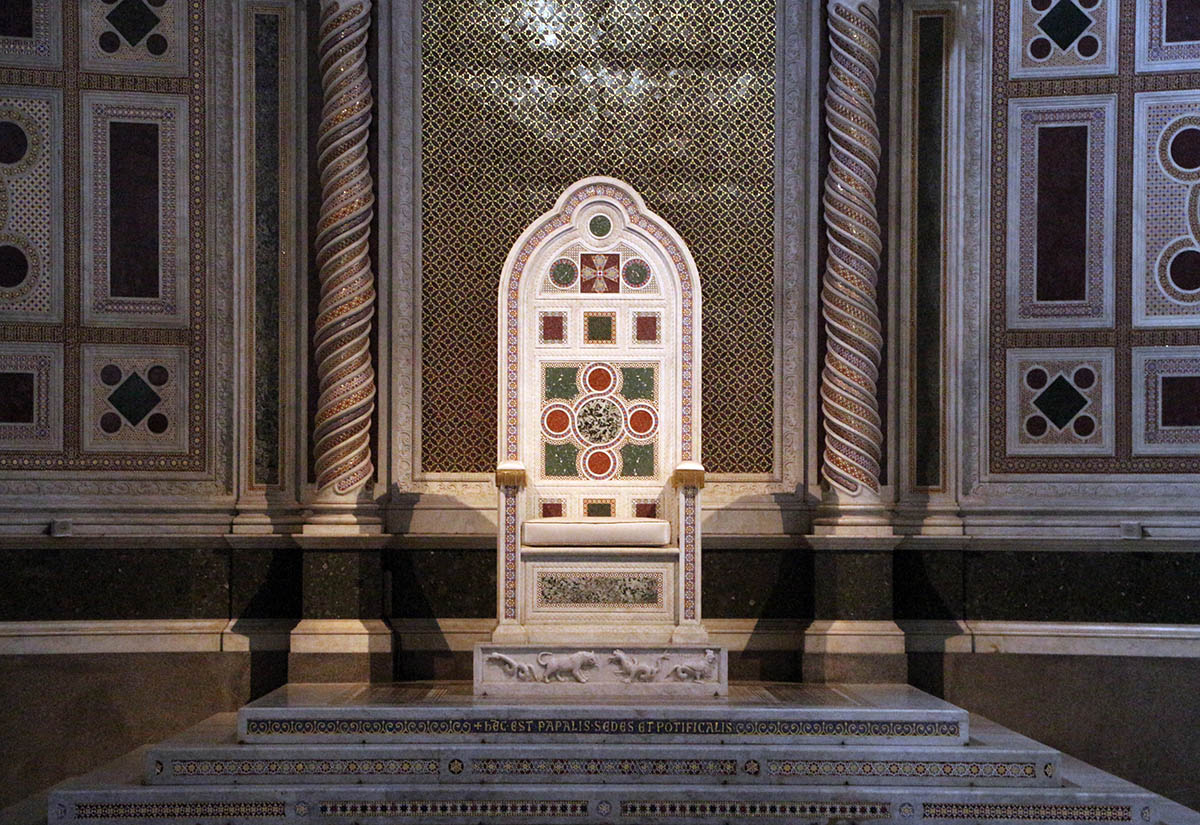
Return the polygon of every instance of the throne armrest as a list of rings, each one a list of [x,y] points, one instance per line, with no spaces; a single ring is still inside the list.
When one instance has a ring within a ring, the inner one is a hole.
[[[525,485],[526,477],[526,469],[521,461],[507,460],[499,463],[496,470],[496,483],[498,487],[521,487]]]
[[[676,486],[683,487],[694,487],[698,489],[703,488],[705,483],[705,469],[699,462],[691,461],[680,462],[674,472],[673,481]]]

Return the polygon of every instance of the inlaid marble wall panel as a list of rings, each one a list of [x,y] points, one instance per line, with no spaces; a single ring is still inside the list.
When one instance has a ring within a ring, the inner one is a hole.
[[[61,63],[61,22],[62,0],[4,0],[4,14],[0,16],[0,63],[30,68],[58,68]]]
[[[1015,99],[1009,101],[1008,236],[1008,308],[1010,328],[1109,326],[1113,321],[1116,176],[1116,95],[1062,98]]]
[[[186,446],[187,432],[187,348],[169,347],[84,345],[81,375],[83,382],[81,421],[82,447],[85,453],[127,452],[148,453],[183,452]]]
[[[1200,455],[1200,347],[1144,347],[1133,350],[1133,452],[1138,455]]]
[[[60,90],[0,87],[0,321],[60,321],[62,317],[63,269],[62,230],[62,96]]]
[[[79,7],[80,64],[85,70],[118,74],[186,75],[188,68],[188,43],[187,38],[188,0],[81,0]]]
[[[1133,271],[1134,323],[1140,326],[1194,326],[1200,323],[1200,91],[1144,93],[1136,96],[1135,119]]]
[[[1114,356],[1112,350],[1100,348],[1080,349],[1010,349],[1007,354],[1008,418],[1008,453],[1013,454],[1085,454],[1112,455],[1115,443],[1113,397],[1114,375]]]
[[[1024,77],[1110,74],[1116,72],[1119,0],[995,0],[1010,3],[1010,73],[1013,78]]]
[[[986,397],[982,412],[987,422],[986,465],[993,478],[1037,474],[1029,483],[1073,484],[1089,475],[1141,474],[1138,483],[1157,484],[1161,475],[1200,473],[1190,442],[1184,393],[1192,386],[1185,370],[1162,383],[1151,379],[1166,349],[1187,353],[1200,346],[1200,70],[1200,64],[1172,63],[1200,25],[1200,7],[1175,0],[1112,0],[1088,4],[1078,0],[1013,1],[992,5],[993,29],[1013,36],[992,45],[990,255]],[[1067,26],[1073,18],[1075,38],[1107,33],[1108,72],[1062,58],[1053,70],[1030,70],[1026,50],[1033,37],[1053,38],[1042,23]],[[1017,32],[1027,39],[1018,50]]]
[[[189,185],[186,171],[188,128],[187,99],[181,96],[156,96],[85,92],[81,100],[84,193],[82,315],[85,323],[103,325],[186,326],[188,321],[187,287]]]
[[[61,343],[0,343],[0,451],[41,451],[56,452],[62,448],[63,350]]]
[[[1139,72],[1165,71],[1200,68],[1200,12],[1192,0],[1137,0],[1137,39],[1136,52],[1137,68]]]
[[[0,359],[21,360],[0,371],[0,437],[0,493],[31,490],[29,471],[85,471],[92,491],[105,482],[97,471],[124,471],[127,484],[140,472],[164,471],[178,474],[167,486],[178,492],[218,493],[225,488],[211,472],[226,459],[213,453],[231,393],[219,397],[215,416],[207,389],[209,376],[226,362],[216,354],[232,345],[230,335],[209,336],[209,307],[222,307],[230,267],[220,262],[230,241],[209,248],[205,204],[211,196],[206,152],[209,61],[230,59],[207,51],[206,25],[211,21],[204,0],[81,0],[69,3],[9,0],[0,14],[0,344]],[[45,481],[46,489],[70,492],[77,476]],[[228,157],[221,157],[217,179],[228,174]]]

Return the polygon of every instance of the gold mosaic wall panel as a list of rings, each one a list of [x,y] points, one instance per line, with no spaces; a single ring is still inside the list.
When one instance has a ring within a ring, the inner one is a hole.
[[[557,195],[577,178],[604,173],[627,181],[684,237],[697,261],[703,287],[703,461],[711,473],[767,473],[773,470],[774,174],[775,0],[752,0],[731,4],[638,0],[609,3],[592,0],[426,0],[422,14],[422,471],[427,472],[490,472],[496,453],[496,298],[499,275],[511,245],[526,226],[552,206]]]

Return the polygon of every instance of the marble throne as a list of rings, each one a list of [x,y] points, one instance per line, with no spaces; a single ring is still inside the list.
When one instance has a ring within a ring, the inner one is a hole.
[[[593,176],[569,186],[552,209],[529,226],[510,251],[500,280],[498,337],[499,403],[497,484],[499,489],[498,572],[498,624],[491,643],[476,647],[475,691],[486,694],[632,691],[668,694],[724,694],[727,682],[725,651],[710,643],[701,619],[700,498],[705,476],[700,460],[700,285],[694,261],[682,239],[625,182]]]

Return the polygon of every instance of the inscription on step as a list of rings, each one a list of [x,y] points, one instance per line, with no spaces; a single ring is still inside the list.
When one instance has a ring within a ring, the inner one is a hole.
[[[448,719],[332,719],[247,719],[247,733],[255,736],[334,735],[434,735],[469,736],[483,734],[583,734],[587,735],[692,736],[868,737],[959,737],[959,723],[954,721],[842,720],[813,720],[805,721],[766,719],[729,720],[723,719],[567,718],[514,719],[510,718]]]

